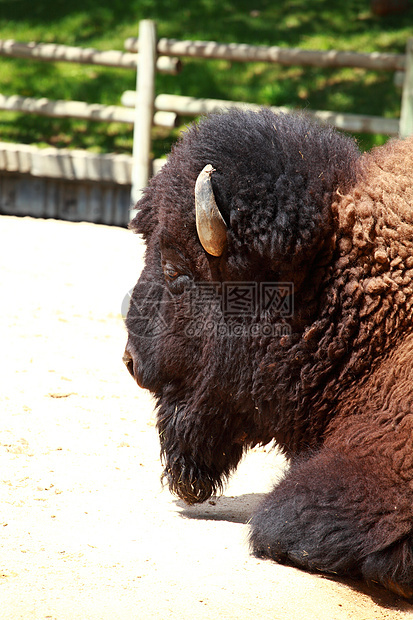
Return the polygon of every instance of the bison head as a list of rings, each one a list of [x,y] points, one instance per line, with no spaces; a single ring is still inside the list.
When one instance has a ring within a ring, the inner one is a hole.
[[[139,210],[130,227],[143,236],[147,248],[144,268],[134,289],[126,321],[128,338],[124,361],[138,384],[154,393],[158,406],[157,422],[166,477],[172,491],[188,503],[202,502],[218,490],[239,462],[246,448],[275,440],[289,453],[304,442],[295,414],[302,389],[301,371],[307,360],[299,348],[305,331],[313,323],[328,275],[330,261],[335,249],[335,220],[332,205],[336,193],[352,183],[358,151],[352,141],[326,128],[320,128],[302,117],[276,115],[266,109],[258,113],[235,111],[210,117],[191,127],[177,144],[161,172],[153,178],[137,206]],[[321,429],[305,438],[306,445],[317,442]],[[311,345],[307,345],[306,356],[311,356]]]

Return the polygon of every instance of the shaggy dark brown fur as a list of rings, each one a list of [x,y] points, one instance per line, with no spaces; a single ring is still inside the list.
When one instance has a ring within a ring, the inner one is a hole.
[[[413,596],[413,221],[413,139],[394,141],[361,157],[352,140],[298,116],[281,116],[264,110],[259,113],[233,112],[212,117],[190,128],[159,175],[151,181],[132,227],[144,236],[147,245],[146,264],[133,293],[128,318],[128,365],[138,383],[154,392],[158,402],[158,426],[166,477],[172,491],[189,503],[205,500],[221,488],[247,448],[275,440],[290,460],[290,467],[281,483],[269,494],[251,522],[251,546],[256,555],[327,573],[364,577],[407,597]],[[210,257],[202,248],[195,229],[194,188],[198,174],[207,163],[214,165],[212,181],[217,204],[228,226],[226,249],[221,257]],[[289,283],[294,296],[283,299],[294,303],[294,311],[286,315],[280,307],[256,308],[251,315],[228,316],[222,303],[227,283]],[[267,326],[281,328],[266,333]]]

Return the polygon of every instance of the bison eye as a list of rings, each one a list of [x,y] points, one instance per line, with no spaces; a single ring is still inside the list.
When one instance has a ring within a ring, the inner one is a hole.
[[[183,293],[187,288],[191,286],[192,281],[191,277],[185,274],[170,263],[164,263],[163,266],[163,270],[166,282],[171,293],[175,295],[179,295]]]
[[[171,281],[175,280],[180,274],[174,266],[170,264],[166,263],[163,267],[163,271],[166,278]]]

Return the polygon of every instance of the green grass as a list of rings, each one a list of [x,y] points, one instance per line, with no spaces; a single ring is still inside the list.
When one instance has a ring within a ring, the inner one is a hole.
[[[402,14],[378,18],[370,13],[368,0],[348,0],[339,8],[329,0],[232,0],[187,0],[182,7],[182,0],[99,0],[53,0],[0,0],[0,39],[12,38],[19,41],[51,42],[102,49],[122,49],[125,38],[138,35],[139,20],[148,18],[156,20],[159,37],[297,47],[312,49],[334,49],[367,52],[377,51],[403,54],[408,37],[413,35],[413,7]],[[194,96],[246,101],[270,105],[375,115],[396,118],[400,115],[401,93],[393,86],[393,73],[345,69],[338,70],[298,67],[285,67],[261,63],[241,63],[184,59],[182,73],[178,76],[157,75],[156,91]],[[122,92],[135,86],[135,72],[72,64],[31,61],[0,57],[0,90],[1,94],[78,100],[119,105]],[[126,125],[52,119],[0,111],[0,140],[74,148],[85,148],[99,152],[132,152],[132,129]],[[154,129],[154,156],[160,156],[168,151],[177,134]],[[357,135],[363,149],[385,142],[386,136]]]

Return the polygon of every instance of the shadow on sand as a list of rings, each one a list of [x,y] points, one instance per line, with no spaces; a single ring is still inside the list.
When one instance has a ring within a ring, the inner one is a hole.
[[[175,504],[179,509],[180,514],[183,518],[200,520],[223,521],[242,524],[247,524],[266,494],[262,493],[251,493],[237,496],[221,496],[212,498],[203,504],[188,507],[182,500],[176,500]],[[340,578],[317,573],[319,577],[344,584],[354,591],[368,596],[378,605],[386,609],[407,613],[411,613],[413,619],[413,601],[408,601],[373,583],[368,584],[358,580]]]
[[[235,523],[246,524],[250,519],[260,503],[265,498],[265,493],[251,493],[237,496],[222,496],[214,497],[202,504],[191,506],[186,505],[183,501],[179,500],[175,501],[182,517],[192,519],[203,520],[226,521]]]

